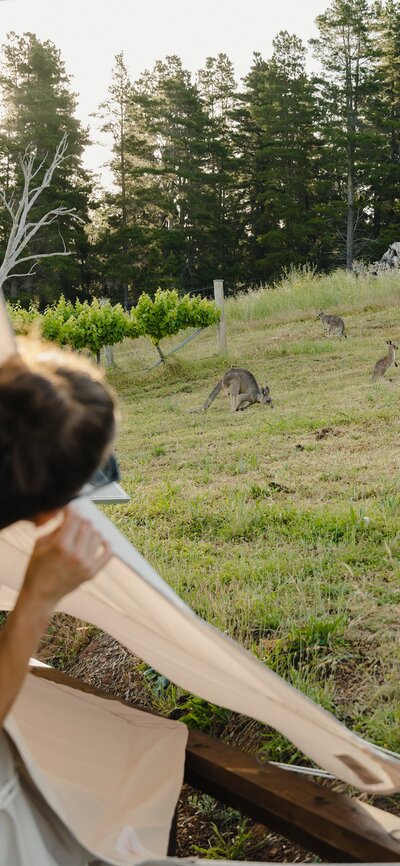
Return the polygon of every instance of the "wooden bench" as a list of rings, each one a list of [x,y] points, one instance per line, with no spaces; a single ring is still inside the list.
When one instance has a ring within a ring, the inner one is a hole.
[[[385,863],[400,862],[400,818],[321,785],[307,778],[267,763],[262,767],[255,757],[215,739],[201,732],[189,730],[185,767],[184,781],[193,787],[240,811],[245,815],[327,860],[334,862]],[[108,699],[123,701],[53,669],[34,667],[32,673],[36,676]],[[176,819],[171,832],[169,855],[175,853]],[[131,703],[129,705],[146,712],[151,712]]]

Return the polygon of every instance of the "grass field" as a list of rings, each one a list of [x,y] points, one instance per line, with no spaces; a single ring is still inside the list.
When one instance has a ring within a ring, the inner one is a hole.
[[[250,293],[227,302],[229,363],[216,355],[215,329],[209,329],[170,360],[165,368],[148,369],[159,357],[149,341],[127,342],[116,350],[117,369],[108,374],[120,399],[121,415],[118,451],[124,486],[131,496],[130,504],[104,509],[169,584],[202,616],[236,638],[272,668],[361,734],[382,746],[400,753],[400,372],[393,367],[386,380],[371,385],[370,374],[376,360],[385,353],[385,339],[400,340],[400,276],[391,273],[378,279],[358,280],[343,272],[317,278],[307,271],[293,271],[277,289]],[[251,751],[260,749],[272,760],[305,763],[305,758],[277,732],[189,696],[146,675],[145,666],[96,629],[59,614],[54,617],[38,656],[91,684],[201,728]],[[179,807],[178,856],[311,862],[314,858],[207,797],[184,787]],[[196,412],[230,363],[250,368],[261,384],[269,384],[275,408],[258,405],[231,416],[228,399],[220,396],[205,414]],[[326,337],[316,315],[320,308],[345,315],[348,340]],[[400,798],[398,794],[376,803],[400,815]],[[163,341],[166,351],[179,341]]]
[[[213,328],[185,347],[167,367],[145,372],[155,358],[153,348],[143,340],[124,344],[116,354],[118,369],[109,375],[120,397],[121,420],[118,450],[124,486],[132,498],[128,506],[112,507],[111,518],[168,582],[199,614],[240,641],[267,664],[369,739],[400,752],[400,475],[399,414],[400,376],[394,367],[390,379],[371,385],[369,378],[374,362],[385,352],[385,338],[400,338],[399,306],[400,282],[391,281],[382,293],[376,280],[374,305],[360,293],[357,310],[353,291],[346,320],[348,340],[325,337],[314,304],[299,317],[278,309],[262,318],[243,315],[244,298],[228,303],[229,363],[251,368],[261,384],[269,383],[275,409],[259,405],[231,416],[227,399],[220,396],[207,413],[195,413],[228,365],[215,355],[215,334]],[[260,737],[272,759],[296,760],[295,749],[269,731]],[[172,700],[165,694],[166,713]]]

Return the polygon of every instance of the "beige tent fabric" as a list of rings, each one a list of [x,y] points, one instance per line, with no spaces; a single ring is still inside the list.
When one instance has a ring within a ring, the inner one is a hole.
[[[127,707],[118,702],[78,691],[28,674],[22,689],[4,726],[15,745],[35,785],[66,827],[70,828],[80,845],[67,840],[60,850],[65,850],[65,862],[52,838],[47,844],[54,855],[54,863],[69,863],[67,853],[70,848],[75,856],[71,863],[87,863],[76,855],[82,845],[91,855],[116,866],[123,866],[166,853],[171,822],[182,784],[187,733],[184,725]],[[21,845],[28,837],[37,852],[40,842],[35,836],[35,823],[41,826],[40,820],[32,821],[31,797],[22,804],[17,798]],[[29,860],[21,859],[21,866],[46,865],[33,857]],[[0,848],[0,865],[4,841],[3,836]],[[52,836],[47,825],[44,834]],[[0,817],[2,812],[0,784]]]
[[[400,790],[400,762],[384,755],[348,730],[334,718],[272,672],[251,654],[194,614],[96,507],[89,501],[80,500],[74,505],[84,517],[90,519],[109,540],[115,553],[105,569],[92,580],[62,599],[58,609],[93,623],[111,634],[129,649],[180,686],[210,701],[271,725],[291,740],[300,750],[337,777],[360,789],[376,793]],[[19,523],[0,532],[0,556],[2,580],[0,591],[0,610],[12,607],[22,582],[24,571],[35,537],[35,529],[30,523]]]

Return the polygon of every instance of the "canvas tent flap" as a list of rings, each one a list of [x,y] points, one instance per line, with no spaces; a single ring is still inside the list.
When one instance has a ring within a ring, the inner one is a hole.
[[[15,744],[34,782],[49,804],[80,843],[94,855],[116,866],[124,866],[166,854],[171,823],[183,780],[187,729],[184,725],[139,711],[115,701],[78,691],[28,674],[21,691],[4,726]]]
[[[128,648],[178,685],[212,702],[271,725],[287,737],[304,753],[332,774],[357,788],[375,793],[400,790],[400,762],[383,754],[348,730],[332,716],[284,681],[236,643],[195,615],[96,507],[89,501],[80,500],[74,506],[108,538],[115,554],[106,567],[95,578],[61,600],[59,610],[90,622],[108,632]],[[19,523],[0,532],[0,556],[3,586],[0,590],[0,609],[9,609],[20,588],[27,561],[34,542],[35,530],[32,524]]]

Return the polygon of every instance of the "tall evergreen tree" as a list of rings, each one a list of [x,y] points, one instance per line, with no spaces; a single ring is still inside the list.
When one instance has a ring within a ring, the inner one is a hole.
[[[317,145],[314,126],[315,105],[312,83],[305,72],[305,48],[296,36],[281,31],[273,42],[274,51],[271,60],[266,62],[257,54],[247,80],[243,99],[245,108],[242,119],[241,144],[244,188],[244,213],[248,218],[248,234],[250,255],[253,265],[253,276],[263,279],[276,276],[283,267],[295,263],[299,264],[316,255],[317,216],[314,210],[314,176],[317,159]]]
[[[374,132],[374,147],[370,149],[367,161],[368,178],[371,190],[371,200],[370,205],[373,216],[373,242],[371,254],[375,259],[380,251],[400,236],[400,39],[400,0],[387,0],[374,5],[376,35],[375,50],[376,64],[373,89],[368,114],[368,119]]]
[[[321,131],[328,151],[335,152],[341,159],[343,168],[338,170],[345,175],[346,188],[345,217],[346,222],[345,241],[345,259],[347,269],[353,268],[355,230],[366,205],[362,172],[362,152],[369,140],[369,134],[365,127],[367,107],[372,84],[373,62],[373,48],[371,36],[372,13],[367,0],[333,0],[325,13],[317,17],[316,21],[320,35],[311,41],[315,54],[322,66],[321,89],[321,116],[326,118]],[[335,158],[335,172],[339,169]]]
[[[116,55],[107,99],[101,103],[95,116],[101,120],[101,131],[112,136],[112,158],[109,165],[113,173],[115,190],[105,194],[101,212],[105,219],[100,224],[99,232],[94,229],[96,274],[103,291],[127,303],[132,268],[135,264],[132,260],[132,241],[130,230],[133,199],[129,175],[129,168],[132,156],[133,119],[132,114],[133,88],[122,52]],[[95,220],[95,225],[99,224],[100,220]]]
[[[125,171],[125,229],[122,224],[122,209],[118,207],[118,195],[113,198],[114,211],[108,222],[108,229],[100,239],[103,257],[115,272],[116,258],[110,255],[110,248],[118,239],[118,211],[121,217],[120,224],[127,246],[122,258],[126,265],[130,293],[136,294],[144,288],[154,290],[159,286],[175,285],[179,288],[199,287],[216,275],[218,241],[215,237],[215,224],[221,230],[222,178],[217,170],[220,144],[216,120],[213,129],[203,98],[179,58],[172,56],[156,63],[154,69],[143,74],[132,86],[126,100]],[[114,134],[116,158],[113,163],[118,194],[122,195],[118,128]]]
[[[238,218],[237,177],[238,164],[235,141],[236,131],[236,114],[238,106],[238,97],[233,65],[226,54],[221,53],[216,57],[208,57],[203,69],[198,70],[197,81],[201,97],[208,119],[207,138],[204,143],[206,175],[204,189],[207,206],[208,221],[203,256],[208,263],[204,276],[205,282],[210,282],[212,278],[220,276],[224,278],[228,288],[238,278],[240,266],[240,222]]]

